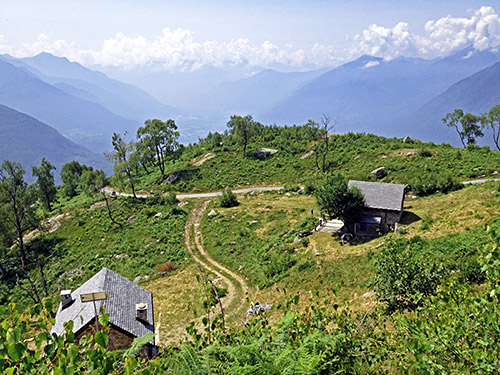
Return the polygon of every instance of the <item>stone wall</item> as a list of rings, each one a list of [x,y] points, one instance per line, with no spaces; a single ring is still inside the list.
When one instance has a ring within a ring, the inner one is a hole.
[[[107,348],[108,351],[117,350],[124,350],[129,348],[133,342],[134,338],[110,326],[109,328]],[[88,326],[75,337],[77,343],[81,337],[87,335],[93,335],[96,328],[93,320]],[[151,349],[149,345],[145,345],[139,353],[139,357],[145,358],[149,357],[151,353]],[[98,325],[98,329],[102,329],[102,325]]]

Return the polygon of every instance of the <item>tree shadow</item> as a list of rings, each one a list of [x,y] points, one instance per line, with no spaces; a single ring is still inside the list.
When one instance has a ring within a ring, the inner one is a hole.
[[[46,257],[50,256],[50,255],[54,254],[55,247],[59,244],[65,240],[59,237],[54,237],[48,238],[42,237],[38,237],[26,244],[26,251],[28,255],[28,261],[36,263],[36,259],[41,256]]]

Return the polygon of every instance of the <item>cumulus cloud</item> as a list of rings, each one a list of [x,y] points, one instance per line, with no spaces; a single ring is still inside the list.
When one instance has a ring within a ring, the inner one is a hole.
[[[412,33],[407,22],[399,22],[394,27],[389,27],[373,24],[358,34],[348,38],[352,45],[345,50],[339,50],[332,45],[326,45],[317,43],[308,48],[296,48],[290,44],[279,46],[271,41],[255,44],[244,38],[224,42],[215,40],[200,40],[192,31],[181,28],[173,29],[165,28],[160,35],[153,39],[148,39],[142,36],[130,37],[121,32],[105,40],[99,49],[83,49],[76,43],[63,40],[51,40],[45,35],[41,34],[35,42],[18,45],[9,45],[5,37],[0,34],[0,53],[7,53],[17,57],[31,56],[44,51],[87,65],[97,64],[107,66],[133,67],[143,65],[154,65],[166,69],[196,70],[204,66],[216,66],[245,64],[257,67],[268,67],[280,64],[295,69],[307,69],[336,66],[365,54],[384,58],[388,60],[401,56],[430,58],[449,54],[471,45],[478,50],[500,47],[500,17],[492,7],[484,6],[472,12],[469,18],[458,18],[449,16],[427,22],[422,35]],[[375,66],[368,63],[366,67]]]
[[[479,50],[498,48],[500,44],[500,17],[492,7],[484,6],[473,12],[470,18],[457,18],[449,16],[429,21],[425,24],[425,31],[423,35],[411,34],[408,23],[402,22],[391,28],[371,24],[367,29],[351,38],[353,45],[350,49],[351,53],[367,54],[392,59],[400,56],[432,58],[449,54],[469,46]]]

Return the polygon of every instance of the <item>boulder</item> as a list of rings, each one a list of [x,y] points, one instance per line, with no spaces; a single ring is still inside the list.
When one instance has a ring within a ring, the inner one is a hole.
[[[278,150],[269,148],[257,148],[255,151],[257,155],[262,156],[267,156],[272,155],[278,152]]]
[[[129,223],[133,223],[137,218],[137,216],[135,215],[133,215],[127,219],[128,224]]]
[[[380,167],[370,172],[370,175],[373,175],[379,178],[383,177],[387,175],[386,168],[384,167]]]
[[[162,212],[160,212],[154,215],[155,218],[159,218],[162,217]]]
[[[132,281],[136,284],[138,284],[142,279],[142,277],[140,276],[138,276]]]
[[[310,150],[312,151],[309,151],[301,156],[300,158],[301,160],[305,159],[314,154],[314,151]]]
[[[179,176],[175,173],[171,173],[162,183],[162,185],[175,183],[175,182],[179,180]]]
[[[211,217],[217,215],[217,213],[213,208],[207,215]]]
[[[249,221],[248,224],[251,225],[258,223],[258,221],[256,220],[251,220],[253,221]]]

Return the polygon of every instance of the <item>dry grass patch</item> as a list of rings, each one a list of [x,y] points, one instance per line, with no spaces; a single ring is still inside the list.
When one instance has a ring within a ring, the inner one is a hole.
[[[407,226],[407,234],[411,236],[419,235],[423,238],[430,239],[435,238],[453,233],[461,233],[469,230],[479,225],[484,224],[490,219],[498,215],[498,206],[500,202],[500,197],[497,190],[495,190],[491,183],[485,183],[483,184],[471,185],[457,191],[444,195],[437,195],[418,199],[405,202],[405,211],[417,216],[419,220],[414,221]]]
[[[193,317],[193,309],[200,311],[201,307],[199,285],[196,278],[199,272],[195,265],[191,265],[177,272],[172,273],[165,277],[151,279],[141,283],[141,286],[150,291],[153,295],[155,319],[155,323],[160,325],[160,345],[166,345],[172,343],[178,342],[183,338],[188,337],[185,328]]]

